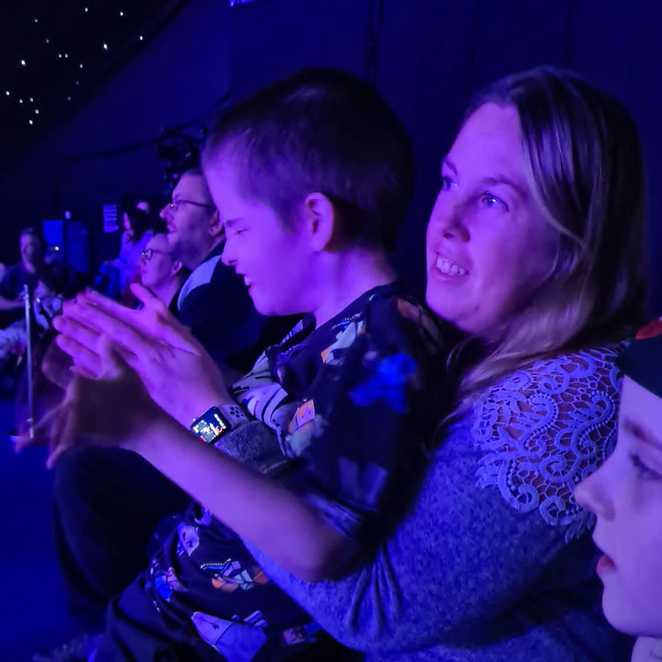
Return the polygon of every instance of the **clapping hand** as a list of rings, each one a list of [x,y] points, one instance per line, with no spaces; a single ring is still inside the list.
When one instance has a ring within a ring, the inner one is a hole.
[[[71,356],[78,372],[89,379],[99,379],[109,371],[99,345],[104,338],[111,343],[116,354],[137,374],[153,401],[187,428],[193,419],[212,405],[232,402],[224,384],[220,370],[198,341],[172,316],[163,303],[142,286],[134,284],[131,289],[144,306],[139,310],[130,309],[96,293],[81,294],[75,302],[65,304],[63,315],[56,320],[55,325],[60,334],[57,339],[58,346]]]

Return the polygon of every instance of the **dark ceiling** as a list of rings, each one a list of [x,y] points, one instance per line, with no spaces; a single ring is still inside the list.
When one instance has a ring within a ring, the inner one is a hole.
[[[0,142],[5,156],[24,150],[36,136],[71,116],[105,79],[140,49],[185,4],[185,0],[88,0],[64,0],[57,2],[50,0],[27,0],[3,5],[0,14]]]

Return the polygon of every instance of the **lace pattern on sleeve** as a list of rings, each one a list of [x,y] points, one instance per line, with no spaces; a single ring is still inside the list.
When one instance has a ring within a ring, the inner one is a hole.
[[[618,371],[614,364],[618,348],[602,347],[538,361],[512,374],[486,391],[474,404],[472,434],[476,444],[484,452],[477,473],[478,487],[496,486],[505,502],[519,513],[526,513],[536,510],[547,524],[564,528],[567,541],[578,536],[592,524],[592,516],[575,503],[573,492],[578,483],[594,471],[610,453],[615,442],[619,380]]]

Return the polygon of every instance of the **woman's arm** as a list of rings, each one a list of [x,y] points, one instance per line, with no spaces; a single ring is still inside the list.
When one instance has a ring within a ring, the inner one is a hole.
[[[610,381],[611,362],[597,358],[592,367],[576,365],[578,379],[571,379],[571,367],[560,365],[513,379],[508,388],[490,390],[477,416],[446,431],[412,509],[388,540],[365,566],[341,580],[309,584],[294,577],[252,544],[251,550],[266,572],[338,640],[351,647],[376,653],[402,653],[405,657],[413,651],[436,646],[450,650],[478,645],[498,647],[506,631],[513,637],[519,628],[541,646],[553,646],[562,659],[583,647],[589,659],[604,659],[604,647],[611,634],[599,613],[599,585],[593,574],[593,552],[587,530],[588,519],[572,500],[572,487],[580,473],[590,473],[602,459],[614,431],[618,387]],[[556,441],[575,437],[576,445],[561,450]],[[551,481],[549,470],[553,465],[559,474]],[[589,657],[597,649],[603,656]]]

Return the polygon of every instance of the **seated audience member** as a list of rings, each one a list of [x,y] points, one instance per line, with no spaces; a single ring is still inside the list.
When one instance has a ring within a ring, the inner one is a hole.
[[[20,261],[7,269],[0,285],[0,310],[9,311],[17,311],[16,317],[22,316],[24,306],[22,296],[26,284],[31,295],[40,280],[48,271],[44,259],[44,246],[42,237],[35,228],[29,227],[21,231],[19,239]]]
[[[173,257],[171,245],[169,244],[166,232],[156,232],[147,243],[141,254],[141,259],[139,271],[139,277],[140,283],[173,312],[175,312],[177,297],[182,285],[188,274],[181,261]]]
[[[212,126],[204,160],[205,171],[226,232],[223,261],[242,274],[257,310],[269,315],[307,314],[280,344],[270,347],[232,391],[245,410],[277,432],[266,434],[274,453],[259,456],[261,473],[232,458],[221,428],[235,425],[243,440],[232,445],[244,463],[266,428],[262,423],[240,423],[246,417],[226,389],[211,359],[197,342],[140,288],[134,288],[152,312],[159,312],[161,324],[139,324],[135,334],[168,332],[171,344],[140,341],[146,351],[127,355],[161,406],[176,414],[176,421],[149,399],[137,377],[126,370],[116,381],[75,381],[70,392],[70,421],[95,443],[112,442],[138,451],[196,499],[144,573],[115,601],[95,657],[98,662],[131,655],[153,660],[166,653],[186,659],[206,658],[213,650],[231,660],[282,657],[293,644],[304,645],[315,635],[309,617],[262,573],[236,533],[264,543],[288,567],[308,579],[339,575],[365,558],[404,507],[409,485],[415,485],[428,440],[445,395],[437,378],[444,364],[439,329],[424,310],[402,291],[387,258],[409,201],[412,185],[412,158],[407,136],[390,109],[368,85],[340,71],[309,71],[282,81],[242,103]],[[95,375],[100,365],[86,361],[99,345],[78,351],[93,329],[119,341],[136,315],[96,295],[70,306],[58,327],[64,334],[58,342],[78,360],[79,369]],[[126,396],[141,403],[119,426],[111,425],[110,409],[124,411]],[[97,422],[90,421],[87,397],[87,391],[101,406]],[[205,444],[187,430],[193,418]]]
[[[161,211],[161,217],[167,225],[169,242],[174,256],[192,272],[179,293],[177,304],[177,317],[203,345],[208,353],[218,362],[235,371],[237,376],[247,371],[265,346],[279,340],[288,328],[282,322],[269,320],[257,313],[241,278],[222,262],[221,257],[225,242],[225,234],[202,171],[193,169],[184,173],[173,190],[172,199]]]
[[[153,235],[153,219],[149,212],[132,204],[128,204],[122,214],[123,226],[119,255],[113,260],[102,264],[99,270],[99,275],[95,286],[103,291],[110,297],[123,300],[127,298],[129,284],[137,279],[140,263],[140,254]]]
[[[593,535],[594,541],[603,554],[597,565],[597,571],[604,585],[602,603],[607,620],[619,630],[639,637],[631,662],[642,662],[662,659],[662,368],[662,322],[657,322],[659,336],[636,341],[625,349],[618,362],[624,375],[619,412],[619,433],[616,448],[604,465],[577,487],[576,500],[597,516],[597,522]]]

